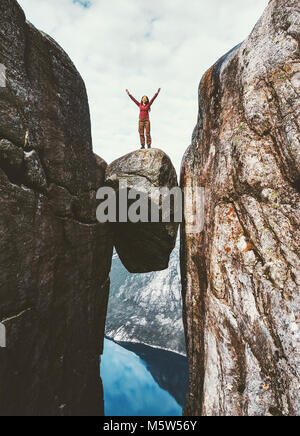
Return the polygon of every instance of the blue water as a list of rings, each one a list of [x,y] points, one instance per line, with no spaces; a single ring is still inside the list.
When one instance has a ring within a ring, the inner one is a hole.
[[[105,339],[104,349],[104,353],[101,359],[101,374],[104,390],[105,412],[105,416],[182,416],[182,408],[170,393],[160,387],[147,368],[145,362],[134,353],[109,340]]]

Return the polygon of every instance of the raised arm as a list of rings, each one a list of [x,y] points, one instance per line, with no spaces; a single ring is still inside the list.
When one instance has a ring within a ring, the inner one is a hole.
[[[140,106],[140,103],[129,93],[128,88],[126,91],[129,96],[136,104],[136,105]]]
[[[150,107],[160,92],[161,88],[158,89],[158,90],[150,101],[149,103],[149,107]]]

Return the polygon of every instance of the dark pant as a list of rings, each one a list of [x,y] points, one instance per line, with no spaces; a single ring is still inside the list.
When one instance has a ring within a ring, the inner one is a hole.
[[[145,148],[145,140],[144,131],[146,130],[147,145],[150,149],[151,148],[151,144],[150,125],[150,120],[148,119],[140,119],[139,122],[139,130],[141,146],[144,148]]]

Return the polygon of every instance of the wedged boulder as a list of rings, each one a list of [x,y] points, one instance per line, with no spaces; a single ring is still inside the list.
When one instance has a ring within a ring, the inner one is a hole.
[[[160,218],[160,222],[119,222],[112,225],[114,233],[114,240],[116,249],[122,262],[129,272],[134,273],[140,273],[163,270],[168,267],[170,255],[175,246],[178,229],[178,223],[175,223],[173,217],[174,210],[171,210],[171,222],[165,224]],[[132,188],[138,193],[144,193],[148,199],[149,214],[153,203],[161,212],[161,205],[158,198],[151,197],[150,193],[152,188],[166,188],[171,189],[178,186],[177,177],[176,172],[168,156],[162,151],[158,149],[151,149],[147,150],[139,150],[122,157],[118,159],[108,166],[106,173],[106,185],[113,188],[119,196],[120,183],[126,182],[127,192]],[[129,199],[128,206],[132,204]]]
[[[26,21],[23,11],[15,0],[0,0],[0,63],[6,67],[6,84],[0,88],[0,324],[6,331],[6,348],[0,348],[0,416],[58,416],[99,415],[104,413],[103,394],[99,372],[100,355],[102,351],[109,286],[109,274],[112,256],[112,237],[108,226],[99,224],[96,219],[96,191],[103,184],[104,164],[95,157],[92,147],[89,109],[85,86],[80,75],[68,56],[56,42]]]
[[[204,231],[190,234],[187,226],[183,226],[182,239],[182,271],[184,314],[190,370],[190,397],[184,414],[225,416],[300,415],[299,382],[299,291],[300,287],[299,236],[299,174],[300,56],[299,52],[300,32],[299,21],[300,15],[299,0],[271,0],[254,30],[246,41],[226,55],[205,73],[199,88],[199,113],[191,144],[183,159],[181,184],[183,188],[190,185],[205,187],[204,216]]]

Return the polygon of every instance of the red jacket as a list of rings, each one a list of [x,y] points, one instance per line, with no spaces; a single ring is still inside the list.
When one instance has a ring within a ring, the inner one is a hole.
[[[149,119],[149,111],[150,107],[154,101],[157,96],[158,96],[158,91],[149,102],[147,105],[144,105],[139,102],[129,93],[129,97],[135,102],[140,109],[139,119]]]

